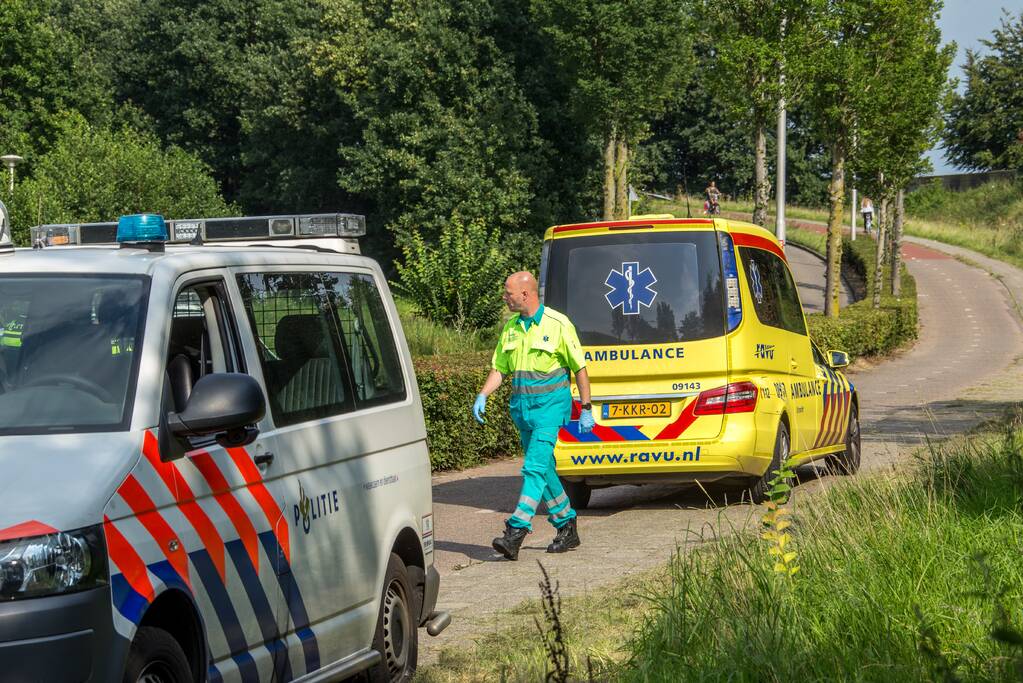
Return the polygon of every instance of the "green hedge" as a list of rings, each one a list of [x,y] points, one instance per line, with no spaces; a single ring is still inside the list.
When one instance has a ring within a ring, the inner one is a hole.
[[[915,339],[917,335],[918,312],[915,281],[903,264],[901,268],[901,297],[897,299],[889,294],[882,294],[880,308],[873,309],[873,293],[875,242],[866,238],[853,242],[847,239],[843,243],[843,268],[853,285],[854,294],[864,297],[842,309],[837,319],[818,314],[807,316],[811,337],[825,351],[832,349],[845,351],[853,357],[888,354]],[[890,270],[886,264],[883,271],[883,282],[887,282]]]
[[[490,369],[490,353],[468,353],[455,355],[416,357],[414,363],[423,404],[430,449],[431,463],[434,471],[465,468],[481,464],[491,459],[516,454],[520,449],[517,432],[510,418],[508,408],[510,382],[505,382],[488,400],[485,425],[477,424],[471,413],[473,402]]]

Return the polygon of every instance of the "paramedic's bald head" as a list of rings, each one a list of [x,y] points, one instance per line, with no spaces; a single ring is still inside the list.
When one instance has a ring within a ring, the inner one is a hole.
[[[529,271],[521,271],[512,274],[506,279],[503,298],[510,311],[519,313],[527,317],[534,315],[539,306],[538,291],[538,285],[534,276]]]

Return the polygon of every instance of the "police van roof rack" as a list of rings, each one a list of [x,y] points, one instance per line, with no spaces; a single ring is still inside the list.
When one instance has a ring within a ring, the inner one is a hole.
[[[180,219],[167,221],[169,243],[198,245],[214,243],[247,242],[259,241],[280,242],[290,240],[293,247],[297,240],[332,238],[351,240],[365,235],[366,229],[365,215],[334,213],[307,214]],[[33,248],[56,246],[85,245],[93,246],[118,244],[118,221],[94,223],[70,223],[41,225],[30,228]]]

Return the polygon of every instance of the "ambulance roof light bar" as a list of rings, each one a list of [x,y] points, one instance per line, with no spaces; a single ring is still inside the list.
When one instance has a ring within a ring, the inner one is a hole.
[[[8,253],[12,253],[14,249],[9,213],[4,203],[0,200],[0,254]]]
[[[290,240],[333,237],[356,238],[366,235],[365,216],[353,214],[326,213],[265,216],[183,219],[166,221],[168,232],[168,243],[252,241]],[[32,245],[36,247],[67,245],[110,245],[118,243],[118,222],[103,223],[57,224],[35,226],[31,230]]]

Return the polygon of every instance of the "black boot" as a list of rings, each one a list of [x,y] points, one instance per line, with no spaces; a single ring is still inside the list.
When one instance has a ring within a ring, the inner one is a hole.
[[[547,553],[561,553],[580,546],[581,542],[578,532],[576,519],[574,517],[559,529],[554,539],[547,549]]]
[[[506,558],[513,561],[517,559],[520,547],[524,539],[529,532],[527,528],[514,527],[506,522],[505,527],[504,535],[493,539],[491,546]]]

